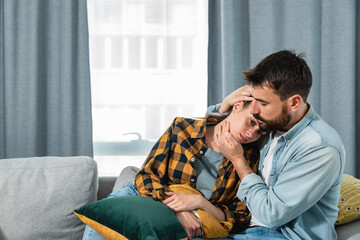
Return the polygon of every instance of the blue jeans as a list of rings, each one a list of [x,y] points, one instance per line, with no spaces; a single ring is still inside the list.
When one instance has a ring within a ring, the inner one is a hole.
[[[115,191],[110,194],[107,198],[119,197],[126,196],[139,196],[139,195],[134,186],[134,181],[129,182],[129,183],[118,190]],[[85,229],[82,240],[105,240],[105,238],[104,238],[94,230],[88,226],[86,226]]]
[[[274,229],[272,229],[264,227],[254,227],[252,228],[248,228],[240,233],[236,234],[230,234],[226,240],[262,240],[266,239],[273,240],[280,240],[287,239],[282,233]],[[193,240],[199,240],[199,238],[193,238]],[[214,240],[216,239],[211,239]]]

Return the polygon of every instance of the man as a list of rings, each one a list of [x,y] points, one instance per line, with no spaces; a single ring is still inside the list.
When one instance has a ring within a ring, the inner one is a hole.
[[[228,131],[229,126],[224,127],[217,134],[217,140],[221,148],[222,154],[232,162],[241,180],[237,196],[246,204],[252,214],[249,231],[232,237],[236,239],[241,239],[250,233],[255,235],[259,232],[275,231],[280,232],[288,239],[337,239],[334,223],[337,217],[339,196],[345,157],[345,151],[341,140],[336,131],[323,121],[307,101],[312,83],[311,71],[301,55],[297,55],[290,51],[284,50],[272,54],[262,60],[253,68],[243,74],[248,85],[237,90],[224,99],[223,104],[209,107],[208,112],[225,112],[237,101],[252,99],[250,111],[258,121],[262,129],[272,132],[261,140],[261,156],[258,176],[251,170],[244,159],[242,148]]]

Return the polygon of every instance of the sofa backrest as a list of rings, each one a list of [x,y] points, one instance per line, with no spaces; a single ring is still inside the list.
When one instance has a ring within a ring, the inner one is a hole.
[[[21,240],[57,239],[61,240],[72,239],[81,239],[85,225],[73,214],[73,210],[93,201],[97,200],[97,193],[98,183],[96,162],[90,157],[45,157],[6,159],[0,159],[0,239],[8,240],[12,239]]]

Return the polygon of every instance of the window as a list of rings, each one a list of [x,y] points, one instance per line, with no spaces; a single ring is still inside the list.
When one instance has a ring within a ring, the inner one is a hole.
[[[203,116],[206,110],[207,102],[207,1],[199,0],[88,0],[89,33],[90,37],[90,58],[92,86],[94,157],[98,163],[99,175],[117,176],[125,166],[141,166],[151,148],[157,140],[165,131],[176,116],[193,117]]]

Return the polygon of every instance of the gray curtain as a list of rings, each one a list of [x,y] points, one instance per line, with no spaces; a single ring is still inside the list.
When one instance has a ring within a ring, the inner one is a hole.
[[[284,49],[293,49],[298,53],[305,53],[305,58],[313,72],[313,85],[309,99],[315,110],[332,126],[338,131],[346,148],[347,160],[344,172],[360,177],[360,167],[357,163],[360,159],[360,142],[359,138],[360,128],[360,3],[355,0],[255,0],[209,0],[209,48],[208,77],[209,105],[221,102],[223,98],[236,89],[244,84],[242,71],[254,66],[264,57],[274,52]]]
[[[64,156],[81,155],[92,156],[92,129],[88,38],[87,11],[86,0],[0,0],[0,158],[43,156],[49,155],[58,156]]]

